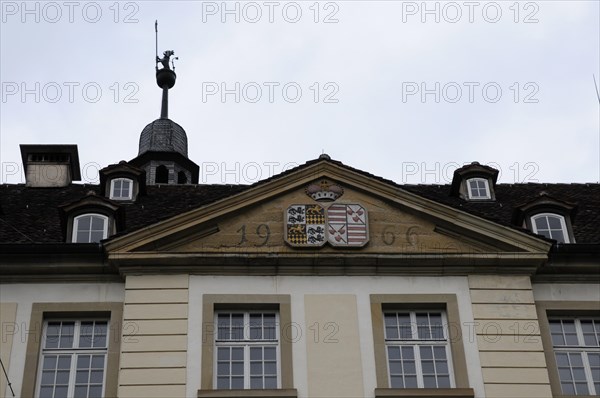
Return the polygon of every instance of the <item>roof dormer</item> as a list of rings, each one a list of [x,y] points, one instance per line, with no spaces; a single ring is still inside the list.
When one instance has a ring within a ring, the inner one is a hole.
[[[31,187],[64,187],[70,185],[72,181],[77,181],[81,179],[77,145],[25,145],[20,145],[22,159],[26,180],[26,186]]]
[[[522,205],[515,207],[512,220],[513,224],[521,226],[528,229],[534,233],[556,241],[558,243],[575,243],[575,239],[572,226],[572,222],[575,216],[577,208],[576,204],[565,201],[552,197],[543,191],[538,197]]]
[[[499,174],[498,170],[488,166],[473,161],[472,163],[455,170],[451,187],[451,195],[456,196],[469,201],[495,201],[495,185]]]
[[[115,201],[124,202],[135,202],[139,194],[145,194],[146,175],[144,170],[130,165],[126,161],[122,161],[117,164],[110,165],[100,171],[100,194],[105,197]]]
[[[66,242],[77,243],[96,243],[111,236],[125,228],[123,211],[117,203],[98,195],[91,190],[87,195],[78,200],[59,206],[62,228],[64,236]]]

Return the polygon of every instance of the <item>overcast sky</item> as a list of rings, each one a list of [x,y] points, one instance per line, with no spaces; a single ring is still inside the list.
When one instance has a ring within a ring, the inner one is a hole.
[[[145,125],[159,117],[161,93],[155,82],[154,20],[159,19],[159,52],[173,49],[179,58],[175,63],[178,79],[170,94],[170,117],[187,131],[190,158],[201,166],[200,183],[252,183],[325,153],[349,165],[401,183],[449,183],[455,168],[475,160],[501,169],[500,182],[597,182],[600,178],[600,146],[599,103],[592,75],[599,81],[599,1],[561,1],[435,2],[386,1],[208,2],[196,1],[2,2],[0,152],[2,182],[23,183],[19,144],[78,144],[83,182],[96,182],[98,168],[137,156],[139,135]]]

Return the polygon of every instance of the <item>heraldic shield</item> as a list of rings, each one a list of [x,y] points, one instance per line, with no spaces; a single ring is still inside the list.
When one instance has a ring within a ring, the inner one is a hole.
[[[288,243],[293,246],[308,247],[315,247],[322,246],[326,243],[325,230],[325,209],[321,206],[317,204],[304,205],[303,204],[289,206],[286,211],[286,229],[285,236]]]
[[[291,245],[297,247],[321,247],[328,241],[332,246],[361,247],[368,243],[369,238],[368,227],[367,210],[359,204],[333,204],[326,208],[318,204],[295,204],[288,207],[285,213],[286,223],[285,240]]]
[[[365,245],[368,241],[368,231],[367,212],[365,208],[357,204],[333,204],[327,210],[327,229],[328,241],[334,246],[349,246],[360,247]]]

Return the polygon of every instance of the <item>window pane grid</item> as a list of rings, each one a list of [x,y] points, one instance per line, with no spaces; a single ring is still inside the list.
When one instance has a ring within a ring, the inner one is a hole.
[[[560,243],[569,243],[565,220],[563,216],[555,214],[538,214],[532,218],[532,225],[535,233],[542,235],[548,238],[553,239]]]
[[[250,313],[250,324],[249,322],[250,329],[250,333],[249,340],[276,340],[275,313]]]
[[[42,378],[40,384],[40,397],[67,397],[70,376],[71,364],[71,355],[51,355],[43,357]]]
[[[82,321],[80,330],[79,345],[80,348],[88,347],[93,348],[105,348],[107,343],[107,323],[98,321]]]
[[[111,182],[111,192],[110,199],[131,199],[132,195],[131,194],[132,180],[123,178],[113,179]]]
[[[238,347],[217,347],[217,389],[240,389],[244,388],[244,349],[243,345]]]
[[[279,384],[278,315],[274,312],[220,312],[216,314],[217,320],[217,333],[215,337],[216,351],[216,389],[277,389]]]
[[[74,396],[77,397],[101,397],[104,379],[105,355],[86,355],[77,355],[77,363]]]
[[[103,393],[107,348],[108,322],[96,320],[84,321],[57,321],[46,321],[44,325],[43,342],[41,357],[41,366],[39,378],[39,396],[52,398],[65,397],[101,397]]]
[[[276,347],[264,346],[252,346],[250,349],[250,388],[255,389],[272,389],[277,388],[277,372]]]
[[[488,199],[491,197],[489,191],[488,185],[488,181],[484,179],[480,178],[473,178],[468,180],[468,188],[469,198],[474,199]]]
[[[57,322],[49,322],[47,325],[47,331],[45,339],[45,348],[71,348],[73,344],[74,336],[74,330],[75,322],[63,322],[59,321]]]
[[[244,313],[222,313],[218,315],[218,321],[217,323],[218,327],[217,340],[244,340]]]
[[[417,375],[414,352],[414,348],[409,346],[388,346],[389,369],[390,379],[390,388],[418,388]]]
[[[596,319],[565,318],[563,319],[550,319],[549,322],[562,393],[568,395],[595,395],[600,394],[600,346],[597,327],[600,321]]]
[[[600,347],[600,320],[586,319],[587,320],[581,319],[581,328],[585,346],[593,346]]]
[[[390,388],[451,388],[453,380],[449,355],[449,347],[444,328],[445,320],[445,313],[437,311],[412,311],[408,312],[384,312],[384,331],[387,350]]]
[[[575,319],[569,320],[550,320],[550,327],[553,344],[555,346],[578,346],[580,345],[575,324]]]
[[[448,361],[446,355],[446,347],[442,346],[423,345],[419,347],[423,377],[423,386],[426,388],[450,388],[450,377],[448,365]]]
[[[79,216],[74,219],[73,228],[73,241],[76,243],[96,243],[107,237],[107,230],[108,218],[105,216],[93,214],[89,214],[85,215]]]

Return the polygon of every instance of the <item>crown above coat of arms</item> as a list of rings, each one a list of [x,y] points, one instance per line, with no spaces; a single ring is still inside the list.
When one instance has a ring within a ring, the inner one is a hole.
[[[312,198],[317,201],[333,201],[337,199],[342,196],[344,192],[343,188],[338,185],[337,184],[327,180],[321,180],[320,182],[309,185],[306,189],[306,194]]]

